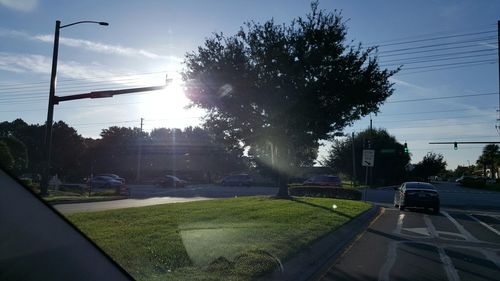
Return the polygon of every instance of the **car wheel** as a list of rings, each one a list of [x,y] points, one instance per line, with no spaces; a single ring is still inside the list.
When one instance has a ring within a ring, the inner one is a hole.
[[[398,205],[395,201],[393,204],[396,209],[398,206]]]
[[[435,206],[433,209],[433,213],[435,214],[439,214],[440,210],[440,207],[439,206]]]
[[[403,205],[399,205],[399,210],[401,211],[405,210],[405,206]]]

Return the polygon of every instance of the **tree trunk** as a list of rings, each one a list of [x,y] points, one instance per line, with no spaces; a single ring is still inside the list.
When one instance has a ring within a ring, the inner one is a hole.
[[[289,194],[288,185],[289,160],[288,149],[288,145],[282,141],[282,145],[279,149],[275,145],[276,152],[275,150],[277,160],[274,167],[277,174],[278,184],[278,192],[275,198],[285,199],[289,199],[291,198]]]
[[[276,196],[278,198],[284,199],[288,199],[292,197],[289,195],[288,182],[288,174],[285,172],[279,172],[278,177],[278,192]]]

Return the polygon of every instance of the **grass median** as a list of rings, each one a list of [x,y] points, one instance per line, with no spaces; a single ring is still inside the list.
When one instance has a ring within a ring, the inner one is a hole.
[[[159,205],[99,212],[72,214],[67,217],[126,269],[135,279],[143,280],[250,280],[271,270],[277,266],[279,261],[284,261],[309,243],[340,227],[354,217],[369,209],[370,205],[357,201],[321,198],[296,198],[292,200],[282,200],[263,197],[238,198]],[[332,208],[333,204],[338,205],[335,212]]]

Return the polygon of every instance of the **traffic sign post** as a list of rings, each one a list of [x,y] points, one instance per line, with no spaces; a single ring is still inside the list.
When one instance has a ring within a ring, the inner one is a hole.
[[[369,167],[373,167],[374,165],[374,161],[375,151],[371,149],[365,149],[363,150],[362,161],[362,166],[365,166],[366,171],[365,184],[364,197],[364,201],[366,201],[367,192],[368,180],[368,175]]]
[[[362,161],[362,166],[369,167],[373,167],[374,165],[374,161],[375,151],[370,149],[365,149],[363,150]]]

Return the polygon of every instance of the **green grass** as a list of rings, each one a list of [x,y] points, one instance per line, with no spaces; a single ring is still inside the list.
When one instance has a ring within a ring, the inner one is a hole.
[[[249,280],[273,269],[277,265],[275,257],[283,261],[311,242],[336,229],[354,217],[370,208],[368,204],[356,201],[322,198],[297,198],[293,200],[283,200],[264,197],[246,197],[240,198],[215,200],[159,205],[146,207],[67,215],[68,218],[126,269],[135,279],[143,280]],[[332,204],[338,205],[337,212],[332,211]]]

